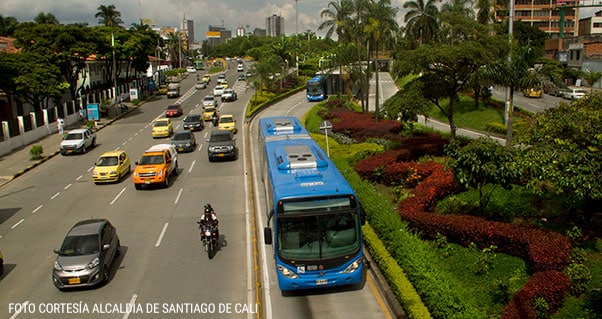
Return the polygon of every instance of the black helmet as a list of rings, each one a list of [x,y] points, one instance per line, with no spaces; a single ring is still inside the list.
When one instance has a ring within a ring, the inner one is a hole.
[[[206,203],[204,207],[205,213],[209,213],[213,211],[213,209],[210,204]]]

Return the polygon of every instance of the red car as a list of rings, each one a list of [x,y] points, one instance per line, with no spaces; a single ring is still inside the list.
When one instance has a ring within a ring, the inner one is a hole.
[[[165,112],[165,116],[168,117],[177,117],[183,114],[183,111],[180,105],[178,104],[172,104],[174,105],[169,105]]]

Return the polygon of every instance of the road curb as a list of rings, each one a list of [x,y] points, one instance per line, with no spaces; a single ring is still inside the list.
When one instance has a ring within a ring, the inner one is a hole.
[[[390,288],[387,281],[378,267],[372,258],[365,246],[364,247],[364,256],[370,266],[368,267],[368,271],[372,274],[377,288],[384,298],[387,305],[390,311],[394,318],[403,319],[407,319],[407,314],[406,314],[396,296]]]

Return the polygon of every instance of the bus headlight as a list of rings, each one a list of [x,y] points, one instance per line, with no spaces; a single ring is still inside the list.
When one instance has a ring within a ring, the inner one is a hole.
[[[291,271],[287,268],[283,266],[279,265],[277,265],[278,270],[286,277],[291,279],[295,279],[299,278],[297,274]]]
[[[362,262],[362,260],[360,259],[358,259],[347,267],[342,273],[346,274],[354,272],[361,266]]]

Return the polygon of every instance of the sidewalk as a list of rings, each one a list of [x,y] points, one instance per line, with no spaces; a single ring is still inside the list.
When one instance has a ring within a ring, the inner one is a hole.
[[[35,142],[17,149],[10,153],[0,157],[0,187],[55,156],[60,154],[59,148],[62,137],[59,133],[50,134]],[[121,114],[114,118],[110,119],[102,119],[98,122],[98,126],[93,130],[97,131],[126,115],[136,108],[128,103],[128,109],[125,113]],[[31,160],[30,150],[33,145],[41,145],[43,148],[42,159],[38,160]],[[74,129],[87,127],[81,122],[64,128],[65,132]]]

